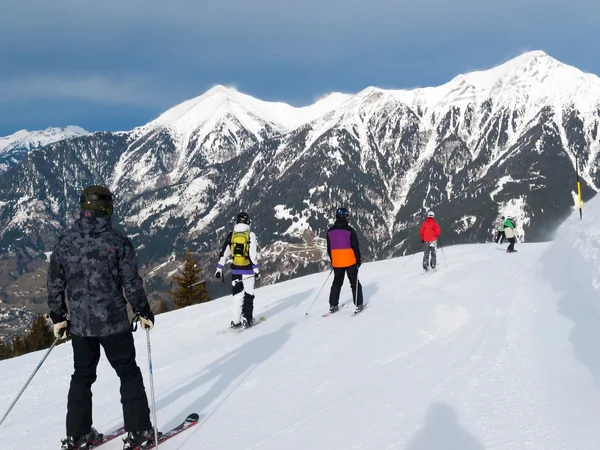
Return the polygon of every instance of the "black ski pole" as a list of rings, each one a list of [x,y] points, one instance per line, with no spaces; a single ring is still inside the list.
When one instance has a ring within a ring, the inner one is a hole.
[[[308,314],[312,308],[319,296],[321,292],[325,286],[330,276],[333,271],[333,268],[332,268],[329,273],[325,281],[318,292],[313,301],[309,309],[305,314],[305,316],[308,316]]]

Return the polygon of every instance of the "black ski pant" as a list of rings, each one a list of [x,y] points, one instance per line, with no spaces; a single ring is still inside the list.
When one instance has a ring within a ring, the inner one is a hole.
[[[334,268],[334,279],[331,287],[329,301],[330,306],[338,306],[342,286],[346,275],[347,274],[352,289],[353,301],[357,306],[363,304],[363,296],[362,287],[358,279],[358,267],[356,264],[346,268]]]
[[[508,252],[514,251],[514,247],[516,242],[516,238],[514,237],[510,238],[508,238],[508,240],[510,243],[507,249]]]
[[[232,293],[234,300],[235,309],[238,310],[240,303],[241,305],[241,315],[246,318],[250,323],[253,319],[254,301],[255,298],[254,291],[255,280],[254,275],[244,275],[234,274],[232,277]],[[236,311],[237,320],[233,322],[239,323],[239,315]]]
[[[80,436],[89,433],[92,425],[92,397],[91,386],[97,379],[96,371],[100,356],[100,347],[103,347],[106,357],[120,379],[121,385],[120,389],[125,431],[142,431],[151,429],[150,412],[141,372],[136,362],[136,355],[132,331],[121,333],[104,337],[84,337],[72,335],[72,340],[74,363],[74,372],[72,376],[68,397],[66,425],[67,436]]]
[[[498,231],[497,234],[496,239],[496,243],[502,244],[504,239],[505,239],[504,231]]]

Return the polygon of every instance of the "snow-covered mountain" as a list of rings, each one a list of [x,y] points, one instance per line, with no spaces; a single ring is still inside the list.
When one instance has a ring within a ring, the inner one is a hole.
[[[52,143],[75,136],[82,136],[90,134],[81,127],[73,126],[68,126],[63,128],[59,128],[53,127],[38,131],[33,131],[21,130],[11,135],[0,138],[0,174],[23,160],[32,151]]]
[[[422,274],[418,258],[406,257],[364,264],[360,269],[367,308],[355,318],[349,305],[327,319],[320,316],[328,307],[326,289],[317,298],[321,285],[332,282],[324,272],[256,290],[255,316],[268,318],[254,328],[240,332],[227,330],[231,312],[231,297],[156,316],[156,325],[150,333],[158,426],[166,431],[192,412],[200,414],[200,425],[160,445],[161,450],[218,450],[236,447],[261,450],[349,449],[456,450],[522,450],[597,449],[600,445],[600,365],[597,348],[600,332],[598,309],[600,262],[600,197],[586,205],[586,216],[580,221],[577,212],[564,224],[554,243],[517,244],[518,253],[505,254],[505,246],[468,244],[447,247],[440,257],[439,272]],[[72,362],[71,344],[56,346],[1,427],[3,450],[55,450],[65,433],[64,419]],[[93,388],[94,424],[102,433],[122,425],[119,380],[103,355]],[[43,356],[43,351],[0,362],[0,414],[2,416]],[[137,358],[147,389],[150,385],[145,334],[136,331]],[[342,289],[341,304],[352,304],[348,284]],[[102,446],[109,450],[123,448],[118,439]],[[31,420],[33,410],[39,420]]]
[[[53,144],[32,155],[0,182],[0,244],[12,262],[17,254],[20,265],[0,285],[12,284],[35,254],[42,262],[60,230],[77,211],[78,192],[86,183],[107,183],[118,196],[117,219],[139,247],[140,260],[149,272],[158,264],[183,253],[186,245],[197,251],[212,273],[218,243],[240,208],[250,212],[261,245],[263,274],[268,282],[325,268],[324,235],[337,205],[349,206],[367,261],[397,255],[419,247],[418,228],[428,208],[433,208],[443,231],[441,244],[486,241],[501,214],[515,215],[521,239],[544,241],[575,206],[575,156],[579,157],[584,200],[592,197],[600,185],[600,78],[564,64],[538,50],[524,54],[492,69],[460,75],[442,86],[407,90],[383,90],[371,86],[354,95],[334,93],[304,108],[263,101],[219,85],[198,97],[174,107],[153,121],[129,132],[93,134]]]
[[[177,183],[191,180],[202,173],[204,168],[226,162],[242,154],[251,147],[288,132],[335,108],[351,96],[342,94],[332,94],[307,107],[298,108],[282,103],[265,102],[220,85],[214,87],[202,95],[172,108],[153,121],[132,131],[128,148],[117,165],[111,185],[114,189],[121,189],[125,186],[130,193],[141,193],[160,185]]]

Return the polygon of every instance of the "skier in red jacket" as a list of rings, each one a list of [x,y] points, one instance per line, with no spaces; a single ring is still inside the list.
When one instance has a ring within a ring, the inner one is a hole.
[[[425,245],[423,261],[423,269],[427,272],[429,265],[430,265],[433,270],[436,266],[436,256],[437,240],[441,233],[440,226],[435,222],[433,210],[427,213],[427,218],[421,227],[420,231],[421,243]],[[430,255],[431,255],[431,264],[429,264]]]

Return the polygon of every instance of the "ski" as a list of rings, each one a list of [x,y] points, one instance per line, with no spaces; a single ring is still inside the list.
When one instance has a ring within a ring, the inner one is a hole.
[[[333,314],[334,314],[342,309],[347,306],[347,303],[343,303],[339,305],[339,307],[338,311],[331,313],[332,312],[327,312],[323,314],[322,313],[322,317],[328,317]]]
[[[352,315],[352,316],[356,316],[363,312],[369,305],[371,303],[364,303],[363,305],[363,309],[361,311],[357,311],[355,310]]]
[[[237,329],[234,330],[240,332],[242,331],[253,328],[259,324],[266,321],[268,319],[264,316],[259,317],[261,318],[255,319],[255,320],[252,326],[245,328],[243,326]]]
[[[184,421],[180,424],[174,428],[161,434],[159,431],[158,443],[160,444],[169,439],[177,435],[193,426],[197,424],[199,420],[199,416],[197,413],[193,413],[188,415]],[[141,448],[139,450],[148,450],[156,448],[155,442],[149,446]]]
[[[261,323],[266,321],[268,319],[264,316],[259,317],[261,318],[256,319],[254,323],[251,327],[245,328],[241,327],[241,326],[238,328],[234,328],[230,327],[224,330],[221,330],[216,333],[219,334],[223,334],[229,332],[241,332],[247,329],[253,328],[254,327]]]
[[[96,448],[104,444],[117,438],[123,434],[125,433],[125,428],[126,427],[122,426],[110,432],[102,435],[102,439],[97,445],[90,447],[92,448]]]
[[[126,432],[124,426],[118,428],[111,431],[107,433],[100,433],[100,440],[94,443],[90,443],[86,445],[85,449],[95,449],[100,447],[104,444],[109,442],[117,438]],[[62,448],[67,448],[63,446]]]

